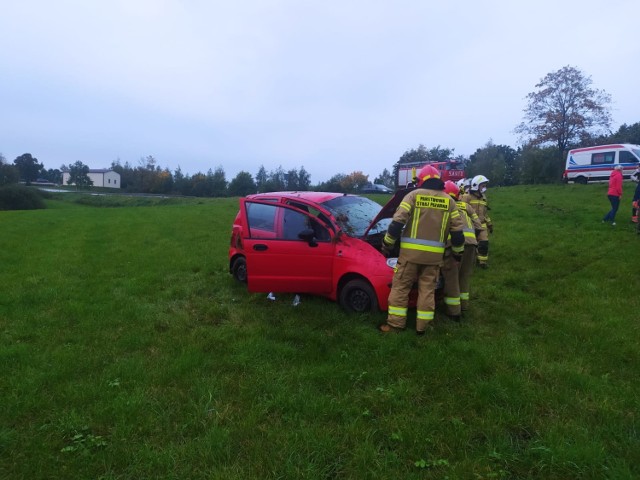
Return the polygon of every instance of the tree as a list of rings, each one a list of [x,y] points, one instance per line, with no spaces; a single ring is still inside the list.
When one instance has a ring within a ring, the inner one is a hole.
[[[20,178],[25,181],[26,185],[30,185],[32,181],[37,179],[41,170],[44,168],[43,164],[39,163],[37,159],[33,157],[30,153],[25,153],[15,159],[13,163],[17,168],[19,172]]]
[[[298,189],[301,191],[305,191],[309,190],[311,183],[311,178],[309,173],[305,170],[303,166],[299,169],[298,176],[298,183],[299,181]]]
[[[297,169],[291,169],[285,174],[286,186],[286,190],[293,191],[297,191],[299,188],[299,177]]]
[[[599,132],[609,130],[611,122],[610,108],[611,96],[604,91],[591,88],[592,80],[575,67],[565,66],[559,70],[548,74],[535,86],[538,90],[527,95],[528,102],[524,112],[524,121],[517,126],[515,130],[530,146],[554,146],[557,150],[557,158],[562,159],[565,151],[571,146],[586,142]]]
[[[182,195],[190,195],[192,186],[191,183],[191,179],[187,176],[184,175],[179,165],[178,167],[174,172],[173,176],[174,180],[174,190],[178,193]]]
[[[149,192],[157,194],[167,194],[172,192],[174,182],[173,177],[170,171],[165,168],[165,169],[154,173],[149,184]]]
[[[40,173],[41,177],[53,183],[58,184],[62,184],[62,174],[61,170],[57,169],[44,169],[44,167]]]
[[[207,176],[207,181],[210,188],[211,196],[220,197],[227,195],[227,187],[228,183],[226,180],[226,176],[224,170],[222,166],[218,166],[213,173],[209,170]]]
[[[88,176],[89,171],[89,167],[85,165],[80,161],[76,161],[75,163],[69,166],[69,178],[67,181],[67,185],[75,184],[77,189],[80,188],[87,188],[93,185],[93,181]]]
[[[347,175],[341,174],[337,174],[333,176],[327,181],[319,183],[314,189],[317,191],[335,192],[340,193],[345,193],[343,182]]]
[[[208,195],[207,188],[207,176],[201,172],[197,172],[197,173],[190,177],[191,185],[191,189],[188,195],[193,195],[199,197],[204,197]]]
[[[19,179],[19,172],[16,166],[7,164],[4,156],[0,153],[0,186],[14,183],[18,183]]]
[[[471,178],[476,175],[481,174],[489,178],[491,185],[495,186],[500,185],[505,186],[519,184],[519,179],[518,152],[509,146],[503,145],[495,145],[490,139],[485,146],[476,150],[476,152],[470,156],[469,162],[466,168],[466,175]]]
[[[522,168],[521,175],[521,183],[526,184],[555,183],[560,182],[564,165],[557,161],[557,154],[556,147],[551,146],[543,148],[531,146],[527,146],[522,150],[521,155]]]
[[[395,179],[392,173],[390,172],[385,168],[381,174],[377,177],[375,178],[374,183],[384,185],[392,189],[395,185]]]
[[[139,192],[151,192],[152,186],[155,182],[155,178],[160,171],[160,167],[157,166],[157,160],[151,155],[139,159],[138,166],[134,172],[137,177],[137,188]]]
[[[400,158],[398,164],[436,162],[445,161],[452,157],[454,153],[454,149],[442,148],[439,145],[428,150],[426,148],[423,144],[420,144],[418,148],[406,151]]]
[[[228,188],[228,192],[230,196],[245,196],[256,192],[256,186],[250,173],[245,171],[240,171],[236,176],[229,184]]]
[[[255,178],[256,187],[258,192],[263,192],[267,191],[266,189],[266,185],[268,180],[268,176],[265,168],[262,164]]]
[[[597,144],[606,143],[628,143],[633,144],[640,145],[640,122],[630,125],[623,124],[623,125],[619,127],[618,131],[614,133],[610,136],[604,139]]]
[[[363,172],[359,171],[355,171],[343,177],[341,184],[342,188],[344,192],[355,192],[361,189],[365,184],[369,183],[368,176],[363,174]]]
[[[280,166],[275,170],[270,172],[267,180],[264,186],[263,184],[264,191],[269,191],[273,192],[282,191],[286,190],[286,175],[282,166]]]

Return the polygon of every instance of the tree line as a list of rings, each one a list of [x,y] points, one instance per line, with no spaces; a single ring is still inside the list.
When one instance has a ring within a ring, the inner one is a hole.
[[[575,67],[565,66],[557,71],[549,73],[535,86],[537,90],[527,95],[523,121],[513,130],[520,135],[521,145],[516,149],[507,145],[496,145],[490,140],[468,157],[455,154],[455,149],[439,146],[428,148],[422,145],[404,152],[389,170],[385,169],[372,181],[392,188],[397,187],[398,169],[402,164],[441,161],[453,159],[463,164],[467,178],[481,173],[489,178],[492,185],[510,185],[560,182],[564,171],[566,154],[569,149],[609,143],[623,143],[640,144],[640,122],[630,125],[623,124],[616,132],[611,132],[610,96],[604,91],[592,88],[591,79]],[[343,192],[356,192],[371,180],[361,171],[335,174],[327,181],[312,185],[310,175],[304,168],[285,170],[281,166],[269,171],[262,165],[255,175],[243,170],[229,181],[221,166],[191,175],[178,168],[174,171],[159,166],[155,158],[150,155],[140,159],[136,165],[118,160],[112,162],[111,168],[121,175],[121,189],[128,192],[209,197],[238,196],[267,191],[308,190]],[[79,161],[59,169],[48,169],[28,152],[14,159],[10,165],[0,153],[0,185],[15,183],[21,180],[28,185],[37,178],[61,185],[64,171],[71,173],[69,182],[81,188],[91,187],[87,166]]]

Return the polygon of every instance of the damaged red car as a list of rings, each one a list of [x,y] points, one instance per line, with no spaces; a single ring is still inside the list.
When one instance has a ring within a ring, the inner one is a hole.
[[[282,192],[255,194],[240,199],[240,208],[233,225],[229,253],[229,270],[236,280],[246,283],[250,292],[281,292],[323,296],[337,302],[347,310],[357,312],[386,310],[396,258],[385,258],[380,251],[382,240],[397,206],[408,191],[398,191],[384,207],[365,197],[347,194],[322,192]]]

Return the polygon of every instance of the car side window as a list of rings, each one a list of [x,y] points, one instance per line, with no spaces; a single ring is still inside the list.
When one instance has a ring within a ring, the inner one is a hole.
[[[313,229],[315,239],[322,242],[326,241],[330,241],[331,237],[328,229],[315,219],[312,218],[310,227]]]
[[[320,220],[320,224],[316,227],[312,225],[309,226],[315,230],[320,229],[324,230],[323,235],[323,239],[326,235],[328,241],[329,237],[329,234],[325,227],[322,225],[323,223],[335,232],[335,229],[333,225],[326,215],[318,209],[310,205],[306,205],[301,203],[290,200],[286,203],[306,212]],[[316,235],[318,240],[320,240],[320,237]]]
[[[246,207],[250,236],[253,238],[275,238],[275,224],[276,206],[254,203],[246,203]]]
[[[594,165],[609,164],[613,164],[615,159],[615,151],[610,152],[601,152],[592,154],[591,163]]]
[[[283,226],[282,230],[284,239],[291,240],[299,240],[298,234],[304,230],[309,228],[308,219],[310,218],[303,214],[293,210],[285,209],[283,217]]]
[[[627,151],[620,151],[619,154],[620,155],[619,159],[619,163],[638,163],[638,160],[631,152]]]
[[[317,219],[310,215],[306,215],[300,212],[282,207],[278,207],[283,210],[282,214],[278,217],[282,219],[282,228],[275,230],[282,232],[276,237],[288,240],[298,240],[302,241],[299,236],[301,232],[308,229],[313,229],[315,240],[321,242],[330,241],[331,237],[327,228],[320,223]]]

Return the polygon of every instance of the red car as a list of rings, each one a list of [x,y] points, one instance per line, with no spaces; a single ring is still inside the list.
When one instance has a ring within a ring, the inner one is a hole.
[[[396,258],[386,258],[379,252],[383,237],[397,206],[407,191],[398,191],[384,208],[366,197],[336,193],[316,192],[279,192],[250,195],[240,199],[240,209],[234,221],[229,252],[230,273],[240,282],[246,282],[250,292],[282,292],[320,295],[336,301],[347,310],[359,312],[386,310]]]

